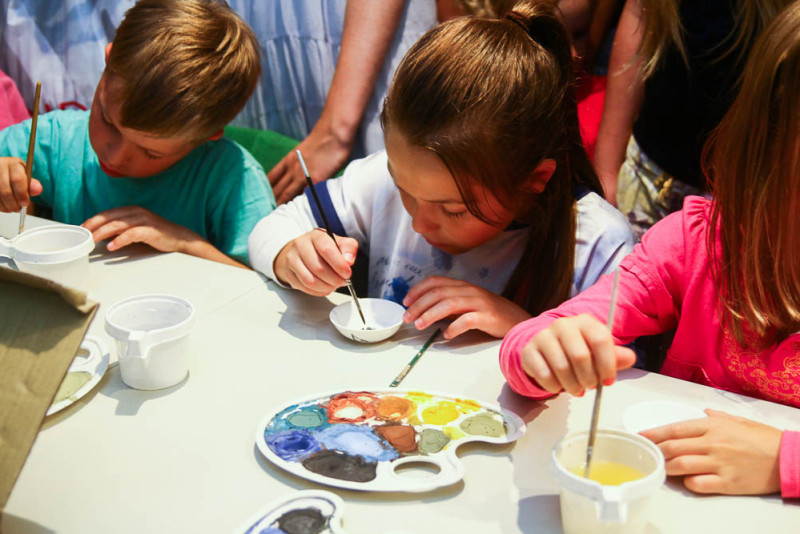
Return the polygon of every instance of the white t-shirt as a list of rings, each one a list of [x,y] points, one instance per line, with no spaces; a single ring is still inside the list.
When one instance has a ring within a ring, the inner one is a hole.
[[[498,294],[502,292],[523,252],[527,229],[507,229],[485,243],[462,254],[450,255],[428,244],[412,227],[411,218],[404,208],[387,168],[387,157],[384,150],[350,164],[341,177],[317,184],[316,188],[334,233],[357,239],[360,253],[365,253],[369,260],[368,296],[401,302],[409,289],[429,276],[438,275],[466,281]],[[633,250],[634,236],[624,216],[597,194],[589,192],[578,200],[575,270],[571,295],[576,294],[591,285],[603,274],[613,271],[621,259]],[[273,261],[282,248],[292,240],[323,224],[315,216],[307,193],[278,208],[258,223],[249,238],[249,255],[252,267],[277,281],[273,268]]]

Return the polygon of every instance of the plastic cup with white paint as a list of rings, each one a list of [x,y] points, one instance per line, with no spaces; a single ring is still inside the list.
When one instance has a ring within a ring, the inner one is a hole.
[[[191,303],[179,297],[161,294],[134,296],[114,304],[108,311],[105,318],[105,331],[115,339],[120,370],[123,382],[132,388],[147,390],[163,389],[177,384],[185,378],[189,369],[189,335],[195,323],[195,311]]]

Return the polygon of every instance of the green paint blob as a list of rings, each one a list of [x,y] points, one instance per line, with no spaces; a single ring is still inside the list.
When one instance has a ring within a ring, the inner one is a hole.
[[[470,417],[464,420],[460,424],[460,428],[466,433],[472,435],[478,435],[492,437],[500,437],[506,434],[504,422],[497,419],[490,413],[482,413]]]
[[[56,394],[53,402],[57,403],[69,398],[90,381],[93,375],[91,373],[82,371],[81,371],[67,373]]]
[[[292,425],[299,428],[314,428],[322,425],[325,421],[323,414],[316,411],[301,411],[291,415],[286,420]]]
[[[420,452],[433,454],[439,452],[450,442],[450,438],[446,434],[439,430],[427,428],[421,431],[418,447]]]

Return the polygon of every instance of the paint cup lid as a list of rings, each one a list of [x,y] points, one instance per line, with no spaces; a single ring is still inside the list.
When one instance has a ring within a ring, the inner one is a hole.
[[[12,258],[16,261],[33,264],[51,264],[69,262],[88,255],[94,248],[95,244],[91,232],[84,227],[72,225],[50,225],[30,229],[20,234],[10,241],[9,247]]]
[[[708,416],[701,410],[685,404],[669,401],[658,400],[644,402],[632,405],[623,413],[623,426],[630,432],[637,433],[645,430],[686,420],[704,418]]]

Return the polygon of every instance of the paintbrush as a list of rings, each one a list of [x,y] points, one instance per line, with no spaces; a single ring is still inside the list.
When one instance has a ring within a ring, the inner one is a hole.
[[[410,361],[390,384],[389,387],[397,387],[416,364],[442,330],[438,327],[428,339],[423,346],[414,356]]]
[[[26,168],[27,187],[29,191],[32,174],[32,170],[34,158],[34,151],[38,117],[41,86],[40,80],[36,85],[33,109],[32,114],[32,118],[28,152],[27,151]],[[23,206],[20,211],[20,215],[18,233],[21,234],[24,230],[25,219],[27,212],[27,206]]]
[[[339,249],[339,246],[332,231],[316,191],[315,186],[311,178],[301,153],[299,149],[295,151],[297,155],[315,203],[322,219],[326,231]],[[351,279],[347,278],[345,282],[354,302],[365,329],[368,329],[361,307],[354,288]]]
[[[590,431],[588,440],[585,466],[584,473],[584,478],[588,478],[590,473],[590,467],[596,434],[603,385],[601,381],[598,381],[591,420]],[[612,331],[619,280],[620,272],[618,268],[615,273],[610,302],[608,317],[606,325],[609,331]]]

